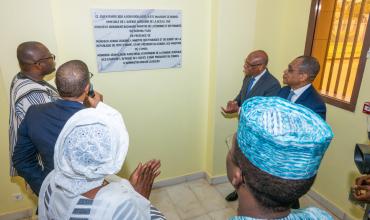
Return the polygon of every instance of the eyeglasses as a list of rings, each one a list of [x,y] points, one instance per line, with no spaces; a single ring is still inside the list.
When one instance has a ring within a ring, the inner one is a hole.
[[[89,72],[89,77],[90,79],[95,75],[93,73]]]
[[[45,60],[52,59],[54,62],[56,57],[54,54],[52,54],[48,57],[44,58],[42,58],[38,60],[33,63],[34,64],[40,63],[40,62]]]

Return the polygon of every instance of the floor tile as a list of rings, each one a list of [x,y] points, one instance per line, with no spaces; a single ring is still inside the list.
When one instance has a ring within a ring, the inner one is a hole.
[[[207,215],[201,215],[203,216],[193,217],[195,218],[185,219],[188,220],[213,220]]]
[[[214,185],[214,186],[218,192],[220,192],[222,196],[222,197],[226,198],[225,197],[235,190],[231,184],[229,183],[222,183],[224,184],[220,184]]]
[[[187,184],[179,184],[177,185],[168,187],[166,190],[167,190],[169,197],[175,206],[175,208],[181,219],[187,219],[203,215],[207,213],[206,209],[205,209],[192,191]]]
[[[205,180],[203,178],[202,180],[198,180],[189,182],[187,183],[189,187],[194,193],[203,206],[207,211],[208,212],[210,212],[222,209],[228,208],[228,204],[227,203],[218,191]]]
[[[225,197],[235,190],[231,184],[229,183],[224,183],[222,184],[218,184],[213,186],[221,195],[223,198],[224,200],[225,198]],[[235,210],[237,210],[238,206],[238,200],[231,202],[227,202],[227,207],[232,208]],[[226,201],[225,199],[224,201]]]
[[[228,219],[233,216],[237,216],[235,215],[237,214],[235,210],[231,208],[226,208],[228,209],[224,209],[212,212],[207,215],[210,216],[212,220],[224,220]]]
[[[238,199],[237,201],[229,202],[228,203],[228,207],[229,207],[235,210],[236,212],[238,208]]]
[[[164,214],[168,220],[181,220],[181,219],[176,211],[175,206],[172,202],[165,188],[162,188],[158,189],[154,189],[151,193],[150,200],[153,205],[154,206]]]

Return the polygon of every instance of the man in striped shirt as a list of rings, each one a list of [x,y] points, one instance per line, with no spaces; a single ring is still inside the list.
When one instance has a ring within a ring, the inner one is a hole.
[[[13,78],[10,89],[10,104],[9,127],[9,143],[10,165],[10,176],[17,176],[16,170],[14,168],[11,160],[17,139],[17,130],[27,111],[30,106],[54,101],[59,97],[56,89],[44,80],[45,76],[51,73],[55,70],[55,55],[51,53],[46,46],[39,42],[30,41],[28,42],[24,42],[19,45],[17,49],[17,57],[21,71]]]

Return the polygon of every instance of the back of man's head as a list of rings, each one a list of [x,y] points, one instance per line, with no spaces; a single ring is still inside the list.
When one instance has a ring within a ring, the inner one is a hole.
[[[316,175],[307,179],[297,180],[292,180],[280,178],[272,175],[268,173],[261,170],[252,164],[243,154],[240,148],[236,146],[235,151],[236,162],[238,161],[243,174],[244,179],[246,184],[255,198],[265,209],[278,212],[288,210],[293,203],[302,196],[308,192],[314,182]]]
[[[79,60],[72,60],[65,63],[58,68],[56,72],[55,82],[60,96],[63,97],[74,97],[76,98],[81,96],[85,90],[86,86],[90,83],[89,76],[89,71],[87,65],[83,61]]]
[[[244,102],[241,109],[234,156],[241,170],[246,184],[257,201],[265,208],[274,211],[284,211],[290,208],[290,205],[308,191],[312,185],[316,176],[321,160],[333,136],[331,129],[322,118],[309,109],[277,97],[255,97]]]
[[[300,71],[300,72],[307,73],[309,76],[309,80],[312,82],[316,77],[320,70],[320,65],[318,61],[315,57],[309,56],[300,56],[296,58],[301,60],[301,63],[299,67]]]

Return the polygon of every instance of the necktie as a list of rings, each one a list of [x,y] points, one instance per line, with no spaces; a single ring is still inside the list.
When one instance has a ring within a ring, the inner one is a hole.
[[[253,84],[255,80],[255,79],[256,78],[252,77],[249,82],[247,87],[247,91],[246,94],[248,94],[252,88]]]
[[[291,90],[287,98],[287,100],[291,101],[291,99],[295,94],[293,90]]]

